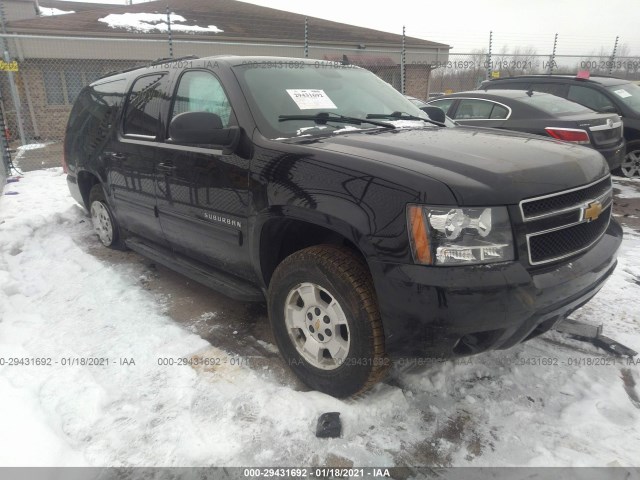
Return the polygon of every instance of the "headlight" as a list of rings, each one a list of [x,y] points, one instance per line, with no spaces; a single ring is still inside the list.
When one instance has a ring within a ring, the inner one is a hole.
[[[430,207],[418,205],[409,205],[407,211],[410,240],[414,261],[421,264],[434,265],[463,265],[502,262],[514,259],[513,235],[507,209],[506,207],[474,207],[470,208],[452,207]]]

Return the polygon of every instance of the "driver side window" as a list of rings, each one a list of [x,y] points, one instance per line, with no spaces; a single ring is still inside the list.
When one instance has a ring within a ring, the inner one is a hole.
[[[228,99],[218,79],[211,74],[203,71],[188,71],[180,78],[171,116],[172,120],[177,115],[181,113],[203,111],[217,114],[221,119],[223,127],[227,127],[232,124],[232,110]]]

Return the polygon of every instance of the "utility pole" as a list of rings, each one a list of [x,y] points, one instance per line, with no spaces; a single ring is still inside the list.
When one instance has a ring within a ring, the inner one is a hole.
[[[401,65],[401,93],[405,95],[405,83],[406,77],[405,79],[406,57],[406,31],[405,26],[403,26],[402,37]]]
[[[489,44],[487,58],[487,60],[486,79],[491,79],[492,65],[491,59],[492,55],[492,31],[490,31],[489,40]]]
[[[166,8],[167,22],[168,31],[169,51],[169,58],[173,58],[173,45],[172,40],[171,21],[171,17],[169,5],[169,1],[167,0]]]
[[[608,75],[612,75],[617,49],[619,38],[619,36],[616,36],[614,46],[611,57],[610,58],[609,66]]]
[[[551,75],[553,71],[553,69],[555,65],[555,61],[556,51],[557,47],[558,33],[556,33],[554,38],[553,49],[552,53],[550,57],[548,74]]]
[[[308,17],[305,17],[304,38],[304,58],[308,58],[309,49],[308,38]]]

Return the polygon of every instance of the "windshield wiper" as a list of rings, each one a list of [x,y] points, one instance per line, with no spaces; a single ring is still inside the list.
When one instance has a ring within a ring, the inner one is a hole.
[[[390,129],[393,129],[397,128],[391,123],[383,122],[362,118],[345,116],[328,112],[321,112],[314,115],[281,115],[278,117],[280,122],[291,120],[310,120],[314,121],[318,124],[324,125],[329,121],[357,125],[361,125],[362,123],[366,123]]]
[[[397,111],[390,114],[368,114],[366,118],[369,119],[381,119],[404,120],[418,120],[434,124],[435,125],[443,127],[447,126],[443,123],[439,122],[429,119],[421,117],[416,116],[402,112]]]

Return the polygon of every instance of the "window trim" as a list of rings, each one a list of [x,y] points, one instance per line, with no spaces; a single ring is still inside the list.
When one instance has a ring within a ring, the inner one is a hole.
[[[141,79],[146,77],[159,75],[160,78],[168,76],[170,83],[171,79],[167,72],[161,71],[159,72],[151,72],[135,77],[126,91],[125,101],[123,103],[121,118],[119,124],[120,135],[125,138],[144,140],[150,140],[155,141],[159,140],[160,135],[159,134],[159,128],[155,135],[150,135],[127,133],[125,131],[125,125],[126,115],[130,100],[131,93],[135,84]],[[159,122],[162,123],[162,111],[161,109]]]
[[[445,112],[445,115],[448,115],[449,110],[451,110],[452,106],[456,105],[456,100],[458,100],[458,97],[450,97],[448,98],[439,98],[433,99],[427,102],[426,101],[426,105],[435,107],[440,108],[436,103],[437,102],[442,102],[451,100],[451,102]]]
[[[451,118],[455,121],[505,121],[510,118],[512,113],[512,109],[507,105],[503,103],[499,102],[495,100],[486,99],[475,97],[449,97],[458,100],[477,100],[484,101],[499,105],[507,109],[508,113],[507,117],[500,119],[483,118],[473,119],[457,119],[453,117]],[[454,116],[460,106],[460,102],[458,102],[454,114]]]
[[[191,68],[185,70],[179,74],[175,80],[171,94],[171,98],[167,115],[167,120],[165,126],[164,136],[165,140],[170,138],[169,133],[169,127],[171,122],[180,83],[182,79],[187,73],[198,72],[202,72],[208,74],[217,80],[221,87],[226,97],[230,107],[229,126],[224,128],[228,128],[232,126],[238,126],[238,121],[230,97],[224,84],[217,75],[210,70],[205,68]]]

